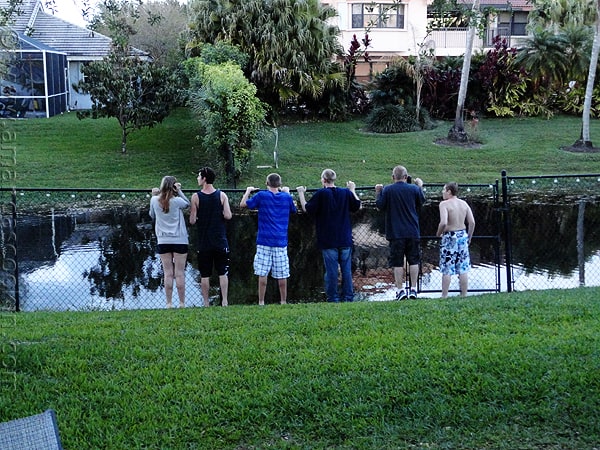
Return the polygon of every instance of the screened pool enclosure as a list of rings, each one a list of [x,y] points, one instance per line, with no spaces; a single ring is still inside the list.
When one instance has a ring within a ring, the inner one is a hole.
[[[67,85],[68,73],[67,54],[57,51],[21,33],[14,33],[14,48],[5,48],[1,50],[2,64],[2,76],[0,80],[0,118],[50,117],[61,113],[67,110],[69,90]]]

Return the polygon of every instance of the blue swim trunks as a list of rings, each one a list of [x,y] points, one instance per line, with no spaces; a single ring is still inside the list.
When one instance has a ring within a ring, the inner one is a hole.
[[[439,267],[442,275],[459,275],[468,272],[470,268],[470,257],[468,243],[468,234],[466,230],[459,230],[457,231],[451,231],[443,233],[441,242]]]

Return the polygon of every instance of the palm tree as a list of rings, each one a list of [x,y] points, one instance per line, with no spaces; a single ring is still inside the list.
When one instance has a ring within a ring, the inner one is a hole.
[[[275,110],[281,105],[302,97],[318,99],[326,88],[344,85],[345,75],[333,62],[332,57],[343,53],[337,39],[338,29],[328,24],[328,20],[336,14],[334,8],[322,6],[318,0],[199,0],[190,5],[193,17],[193,36],[197,42],[215,42],[225,40],[239,46],[241,50],[249,55],[250,62],[245,71],[250,80],[258,87],[258,96]]]
[[[474,0],[472,5],[471,16],[469,19],[469,27],[467,35],[467,40],[461,75],[461,80],[460,84],[454,125],[450,130],[448,136],[448,140],[455,142],[464,142],[468,141],[468,136],[464,128],[463,111],[466,98],[469,75],[472,54],[474,41],[477,29],[477,13],[479,9],[479,0]]]
[[[595,0],[530,0],[533,8],[529,15],[529,27],[532,29],[547,29],[555,34],[563,27],[567,25],[581,25],[593,23],[595,15]]]
[[[543,87],[550,89],[557,86],[562,86],[568,71],[568,58],[565,51],[567,44],[563,35],[557,34],[549,28],[533,30],[532,36],[526,39],[522,48],[516,58],[516,63],[525,69],[536,82],[536,88]]]
[[[560,89],[571,80],[580,81],[586,76],[589,62],[591,35],[590,24],[594,23],[596,15],[595,0],[532,0],[534,8],[530,14],[528,28],[532,37],[526,40],[523,48],[519,53],[517,61],[537,82],[535,87],[544,87],[551,90]]]
[[[570,24],[562,28],[560,33],[565,44],[565,55],[567,62],[566,81],[574,80],[579,82],[585,79],[588,73],[591,50],[591,46],[593,39],[593,27],[585,24]]]
[[[600,0],[597,0],[596,5],[596,17],[594,27],[594,36],[589,65],[588,77],[586,87],[583,111],[582,114],[582,132],[579,140],[575,142],[574,147],[593,147],[590,132],[590,118],[594,84],[600,50]]]

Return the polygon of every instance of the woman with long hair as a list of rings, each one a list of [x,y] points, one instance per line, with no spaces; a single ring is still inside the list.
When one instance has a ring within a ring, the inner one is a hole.
[[[172,176],[164,176],[157,193],[154,189],[151,197],[149,214],[155,222],[155,231],[157,238],[157,253],[159,253],[163,269],[167,309],[172,307],[173,284],[175,279],[180,308],[185,307],[185,269],[187,258],[189,239],[183,210],[189,207],[190,203],[181,190],[181,184]]]

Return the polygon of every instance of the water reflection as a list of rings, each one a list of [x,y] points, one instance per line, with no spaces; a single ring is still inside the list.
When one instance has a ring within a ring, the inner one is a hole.
[[[19,249],[19,264],[21,271],[21,309],[27,311],[44,309],[61,310],[89,310],[159,308],[165,307],[165,300],[162,288],[162,271],[160,261],[154,251],[154,242],[151,223],[139,222],[139,212],[119,210],[110,215],[110,223],[90,223],[78,224],[76,217],[51,214],[45,217],[40,216],[28,218],[20,223],[19,237],[28,236]],[[186,269],[186,288],[197,289],[197,272],[189,264]],[[188,306],[199,306],[191,298]],[[36,234],[41,239],[32,239]]]
[[[137,225],[137,214],[133,217],[123,214],[118,216],[118,221],[113,226],[114,231],[103,237],[98,242],[99,256],[95,265],[82,273],[90,282],[92,295],[97,294],[108,299],[125,299],[124,289],[128,289],[131,296],[138,297],[142,287],[152,292],[156,292],[161,286],[161,274],[156,272],[155,267],[160,262],[154,251],[153,235],[149,227],[141,227]]]
[[[60,255],[54,264],[47,264],[23,276],[21,297],[22,301],[22,310],[26,311],[45,310],[102,310],[164,308],[165,304],[164,294],[161,290],[149,289],[145,286],[129,284],[123,285],[119,292],[119,297],[103,297],[100,292],[86,276],[82,268],[89,267],[93,268],[102,257],[102,251],[97,241],[93,243],[71,248],[63,248]],[[198,288],[195,280],[196,271],[188,265],[186,275],[186,289]],[[161,275],[160,261],[146,267],[153,277],[160,279]],[[200,306],[201,302],[195,302],[191,298],[188,306]]]
[[[533,273],[542,271],[547,272],[550,281],[554,280],[556,275],[568,276],[578,265],[577,227],[579,210],[579,203],[560,205],[536,203],[515,205],[511,216],[514,229],[512,237],[514,261],[518,263],[522,269],[528,273]],[[600,247],[600,206],[596,203],[585,203],[584,212],[584,218],[585,228],[583,254],[585,261],[589,260]]]

